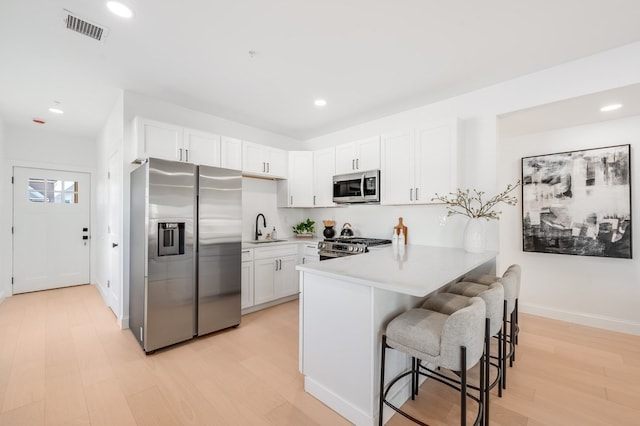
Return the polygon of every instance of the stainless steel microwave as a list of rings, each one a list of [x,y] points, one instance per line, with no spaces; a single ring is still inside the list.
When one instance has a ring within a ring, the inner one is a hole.
[[[368,171],[334,176],[333,181],[333,202],[338,203],[375,203],[380,202],[380,170],[372,170]]]

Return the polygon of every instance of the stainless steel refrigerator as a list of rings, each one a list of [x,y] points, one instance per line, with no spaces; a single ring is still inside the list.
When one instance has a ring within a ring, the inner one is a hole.
[[[240,321],[241,243],[241,204],[242,184],[240,171],[175,162],[151,158],[131,173],[130,272],[130,307],[129,318],[130,328],[144,350],[148,352],[205,334],[238,325]]]

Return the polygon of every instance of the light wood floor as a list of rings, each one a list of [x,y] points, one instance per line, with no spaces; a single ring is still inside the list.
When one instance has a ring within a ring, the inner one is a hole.
[[[0,305],[0,425],[341,425],[349,423],[305,392],[298,368],[298,303],[294,302],[245,316],[240,328],[215,334],[146,357],[128,330],[118,330],[114,317],[92,285],[13,296]],[[522,314],[517,364],[508,371],[508,388],[503,398],[492,398],[492,425],[639,425],[640,418],[640,338],[583,327]],[[434,424],[455,424],[457,396],[451,391],[427,384],[422,387],[419,399],[405,407],[418,410]],[[390,425],[411,424],[395,415]]]

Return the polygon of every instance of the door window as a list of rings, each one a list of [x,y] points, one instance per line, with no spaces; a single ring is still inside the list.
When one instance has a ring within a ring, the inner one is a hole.
[[[78,204],[78,181],[59,180],[38,178],[30,178],[28,181],[28,198],[30,202],[39,203],[70,204]]]

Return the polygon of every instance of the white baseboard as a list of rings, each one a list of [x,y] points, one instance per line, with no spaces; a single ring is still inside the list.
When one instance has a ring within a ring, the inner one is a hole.
[[[129,329],[129,318],[127,315],[120,320],[118,320],[118,322],[120,326],[121,329]]]
[[[540,316],[564,321],[587,326],[618,332],[636,335],[640,335],[640,323],[602,316],[577,312],[566,311],[538,305],[527,304],[519,303],[519,311],[521,312]]]
[[[370,426],[374,424],[374,418],[368,415],[364,412],[341,397],[314,380],[308,377],[305,377],[304,382],[304,390],[321,401],[326,405],[357,426],[364,425]]]
[[[294,300],[299,298],[299,293],[294,295],[288,296],[283,298],[257,305],[242,309],[241,314],[242,315],[248,314],[254,312],[271,307],[284,303]]]

